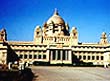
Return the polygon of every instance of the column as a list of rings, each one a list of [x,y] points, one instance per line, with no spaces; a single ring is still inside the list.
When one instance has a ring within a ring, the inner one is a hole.
[[[80,55],[80,60],[83,60],[83,52],[81,52]]]
[[[27,55],[27,59],[30,59],[28,58],[29,52],[27,50],[26,53],[23,55]]]
[[[85,52],[86,59],[84,60],[88,61],[88,56],[90,56],[86,53],[88,52]]]
[[[97,54],[98,53],[94,52],[94,59],[96,63],[97,59],[97,57],[96,59]]]
[[[24,60],[24,52],[22,50],[21,53],[23,55],[22,59]]]
[[[92,56],[94,55],[90,53],[90,59],[92,62]]]
[[[35,56],[36,54],[36,59],[38,59],[38,51],[36,51]]]
[[[62,50],[60,51],[61,61],[63,61],[63,51]]]
[[[32,51],[32,59],[34,59],[34,51]]]
[[[58,50],[55,50],[55,56],[56,54],[55,58],[56,56],[55,60],[58,60]]]
[[[98,54],[99,58],[99,61],[101,61],[101,53]]]
[[[49,50],[47,50],[46,55],[46,60],[50,61],[49,60],[50,57]]]
[[[109,61],[109,56],[110,52],[104,52],[104,66],[107,67],[108,67]]]
[[[43,55],[44,55],[42,50],[41,53],[41,58],[43,61]]]
[[[71,51],[69,51],[68,57],[69,55],[68,60],[71,60]]]
[[[67,51],[68,50],[65,50],[65,60],[68,60],[67,54],[68,56]]]
[[[53,60],[53,51],[51,50],[50,52],[51,56],[51,60]]]

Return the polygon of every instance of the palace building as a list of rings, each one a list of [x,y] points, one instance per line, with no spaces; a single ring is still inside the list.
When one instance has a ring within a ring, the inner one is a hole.
[[[51,17],[44,23],[42,27],[40,26],[36,26],[34,33],[33,41],[8,41],[7,38],[7,34],[5,29],[2,29],[0,32],[0,64],[6,64],[20,59],[21,62],[25,62],[29,63],[40,62],[52,64],[76,64],[91,63],[94,65],[104,65],[104,63],[110,64],[110,44],[107,39],[107,34],[104,32],[101,34],[100,39],[98,43],[79,43],[78,40],[78,31],[76,27],[73,27],[70,32],[69,30],[69,26],[63,19],[59,14],[57,10],[55,10],[55,11]]]

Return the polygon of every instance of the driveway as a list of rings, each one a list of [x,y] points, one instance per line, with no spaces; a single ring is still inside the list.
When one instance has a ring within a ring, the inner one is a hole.
[[[33,81],[110,81],[110,68],[104,69],[106,68],[100,67],[63,67],[57,66],[59,67],[55,66],[54,67],[52,66],[47,67],[49,66],[33,66],[31,67],[33,72],[34,72],[36,76]]]

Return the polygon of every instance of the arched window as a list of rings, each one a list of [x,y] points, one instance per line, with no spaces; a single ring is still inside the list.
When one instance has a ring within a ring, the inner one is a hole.
[[[32,55],[29,55],[29,59],[32,59]]]
[[[46,59],[46,55],[43,55],[43,59]]]
[[[27,59],[27,55],[25,53],[24,58],[25,59]]]
[[[39,54],[38,59],[41,59],[41,55],[40,56]]]
[[[86,60],[86,56],[84,54],[83,59],[84,60]]]
[[[79,59],[82,59],[81,55],[79,55]]]
[[[88,60],[90,60],[90,56],[88,56]]]
[[[92,56],[92,60],[96,59],[94,58],[96,57]]]
[[[103,56],[101,56],[101,60],[103,60]]]
[[[34,55],[34,59],[38,58],[37,57],[37,55]]]
[[[98,59],[96,60],[99,60],[99,56],[95,57]]]
[[[23,55],[21,55],[18,57],[22,59],[23,57]]]

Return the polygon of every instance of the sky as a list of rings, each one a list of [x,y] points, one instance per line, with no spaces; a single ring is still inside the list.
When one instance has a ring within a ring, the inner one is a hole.
[[[79,42],[88,42],[93,43],[91,42],[96,42],[96,43],[100,41],[100,37],[102,32],[106,32],[108,35],[110,31],[110,0],[0,0],[0,29],[5,28],[7,32],[7,36],[9,41],[31,41],[33,40],[34,32],[35,27],[38,25],[42,26],[52,15],[56,7],[58,11],[60,16],[65,20],[65,22],[69,24],[70,29],[70,31],[72,27],[76,27],[78,31],[79,35]]]

